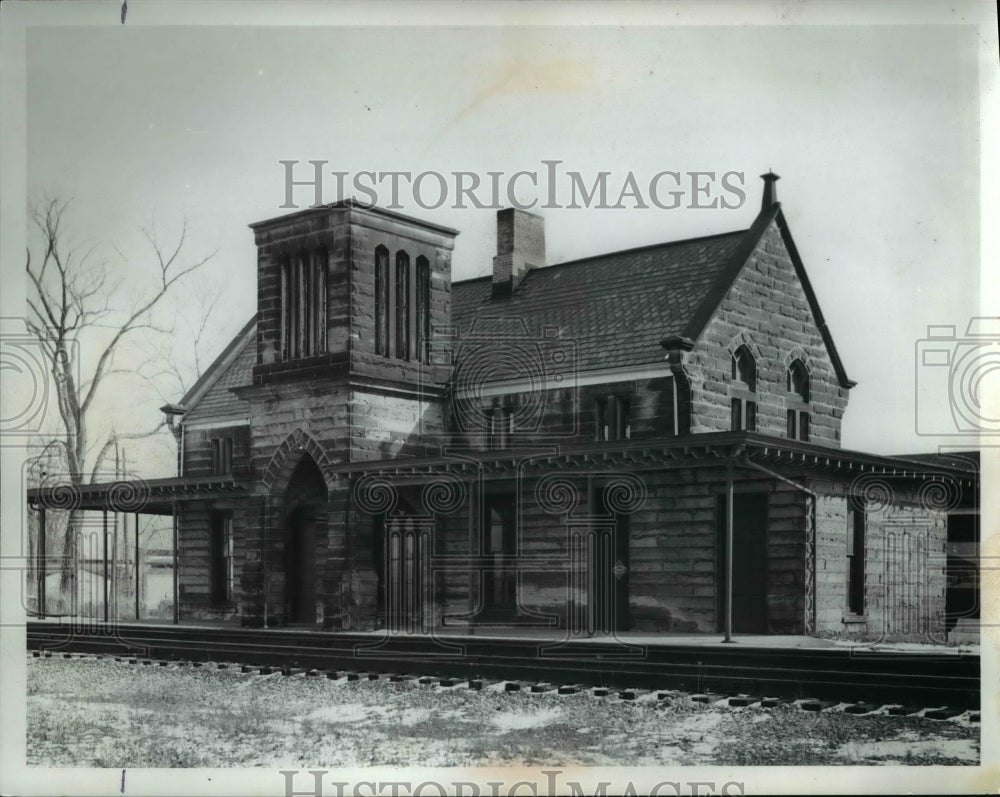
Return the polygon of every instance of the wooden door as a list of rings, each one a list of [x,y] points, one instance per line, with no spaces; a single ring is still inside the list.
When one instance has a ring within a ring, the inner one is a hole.
[[[768,630],[767,605],[767,493],[736,493],[734,497],[733,522],[733,633],[767,634]],[[726,498],[723,494],[717,501],[718,555],[717,585],[719,629],[723,631],[725,624],[725,610]]]

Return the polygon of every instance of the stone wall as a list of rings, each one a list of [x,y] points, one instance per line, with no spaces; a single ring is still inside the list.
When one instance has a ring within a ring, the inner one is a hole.
[[[839,448],[841,423],[848,399],[848,390],[841,386],[776,222],[767,228],[743,269],[705,329],[692,352],[685,356],[685,369],[692,382],[692,432],[728,431],[731,427],[730,402],[731,352],[745,342],[755,354],[757,362],[757,432],[781,437],[786,437],[786,403],[790,396],[786,388],[786,369],[794,357],[802,357],[810,374],[810,441]]]
[[[853,616],[849,613],[847,593],[848,575],[847,542],[849,533],[848,510],[854,500],[848,496],[849,485],[823,483],[817,510],[816,589],[817,634],[872,640],[902,640],[944,643],[945,579],[944,566],[947,535],[947,514],[921,506],[913,493],[897,485],[891,503],[868,504],[865,530],[864,615]]]

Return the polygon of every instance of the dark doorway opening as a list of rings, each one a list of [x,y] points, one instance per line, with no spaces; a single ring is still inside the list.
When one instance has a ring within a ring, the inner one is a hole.
[[[956,512],[948,515],[947,527],[946,592],[946,607],[945,626],[948,631],[952,630],[961,619],[979,620],[980,616],[979,577],[979,521],[978,512]]]
[[[767,634],[768,630],[767,603],[767,493],[735,493],[733,507],[733,633]],[[720,632],[725,629],[726,519],[726,495],[719,495],[717,501],[717,618]]]
[[[481,550],[487,565],[482,571],[482,609],[477,619],[484,621],[502,621],[514,619],[517,615],[517,572],[513,562],[517,552],[516,517],[515,498],[513,493],[493,493],[486,496],[483,503]]]
[[[285,585],[286,615],[289,623],[313,623],[317,622],[318,544],[318,528],[326,517],[327,488],[321,473],[311,457],[304,456],[291,476],[285,497]]]
[[[630,525],[628,515],[615,511],[608,501],[609,486],[612,480],[594,479],[591,488],[591,512],[599,521],[606,519],[606,524],[598,522],[588,536],[589,605],[588,612],[588,628],[597,633],[609,633],[628,630],[631,626],[631,614],[629,608],[630,562]]]

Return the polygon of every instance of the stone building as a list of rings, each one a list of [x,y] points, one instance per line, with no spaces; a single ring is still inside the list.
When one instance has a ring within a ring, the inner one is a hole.
[[[450,260],[456,231],[376,207],[340,202],[253,224],[257,248],[258,312],[179,403],[165,407],[180,442],[180,479],[232,488],[176,504],[180,618],[229,618],[250,625],[302,624],[330,629],[386,628],[421,632],[473,626],[547,628],[582,634],[633,631],[774,633],[908,639],[944,639],[949,516],[977,501],[978,479],[972,459],[883,457],[841,449],[841,423],[852,388],[775,195],[776,175],[767,174],[760,213],[749,229],[547,265],[542,218],[517,209],[499,211],[492,275],[453,283]]]

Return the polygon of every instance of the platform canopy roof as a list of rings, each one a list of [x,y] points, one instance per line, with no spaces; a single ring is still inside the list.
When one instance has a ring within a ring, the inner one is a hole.
[[[712,467],[731,464],[737,469],[769,469],[787,479],[832,479],[843,482],[882,480],[891,484],[938,482],[947,487],[948,502],[942,508],[978,506],[978,453],[966,452],[943,457],[924,455],[904,457],[869,454],[748,432],[722,432],[634,440],[559,444],[540,441],[537,446],[495,450],[447,449],[430,456],[330,464],[323,469],[328,483],[340,480],[344,486],[361,479],[382,480],[398,485],[424,484],[445,479],[463,480],[535,477],[563,472],[574,474],[629,473]],[[180,503],[210,499],[235,499],[269,495],[270,489],[260,481],[244,477],[208,476],[110,482],[77,487],[61,482],[27,490],[27,503],[36,508],[63,510],[73,509],[172,514]]]
[[[90,510],[134,513],[172,515],[178,502],[216,498],[236,498],[248,495],[253,489],[253,481],[225,476],[177,477],[145,480],[139,479],[80,485],[73,485],[68,479],[58,480],[49,479],[45,485],[27,489],[28,506],[39,509],[58,510]]]

